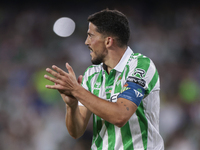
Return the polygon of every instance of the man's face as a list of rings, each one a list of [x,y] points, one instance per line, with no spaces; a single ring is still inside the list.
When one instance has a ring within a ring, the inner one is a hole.
[[[88,35],[86,40],[85,43],[88,47],[90,50],[91,60],[93,64],[99,64],[105,61],[105,58],[107,54],[107,50],[105,46],[105,37],[104,39],[103,35],[96,31],[96,26],[94,25],[95,24],[89,23],[89,27],[87,33]]]

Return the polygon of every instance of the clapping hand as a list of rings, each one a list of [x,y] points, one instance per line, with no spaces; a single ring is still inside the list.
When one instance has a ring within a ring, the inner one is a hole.
[[[82,80],[82,76],[80,75],[77,82],[76,76],[71,66],[67,63],[66,62],[66,67],[68,71],[68,73],[64,71],[58,67],[54,65],[53,64],[52,69],[48,68],[45,70],[49,73],[55,77],[51,77],[47,75],[44,75],[45,78],[55,83],[54,85],[46,85],[46,88],[51,89],[57,89],[61,94],[65,94],[67,96],[72,96],[72,92],[77,89],[75,88],[78,86],[79,86]]]

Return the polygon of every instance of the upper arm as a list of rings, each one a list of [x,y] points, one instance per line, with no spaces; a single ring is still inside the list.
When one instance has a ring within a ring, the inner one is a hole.
[[[143,98],[145,94],[145,82],[144,80],[129,76],[127,79],[127,81],[123,87],[122,91],[121,92],[118,96],[118,98],[123,98],[128,100],[132,102],[136,105],[139,106],[139,105]]]
[[[125,125],[125,124],[135,112],[137,109],[137,105],[131,101],[124,98],[118,98],[117,103],[118,106],[120,111],[120,115],[122,115],[122,124],[121,126]]]
[[[136,111],[138,106],[139,106],[145,94],[145,87],[144,89],[145,84],[143,85],[141,85],[141,82],[138,82],[137,78],[128,76],[127,81],[123,87],[121,92],[118,96],[117,100],[117,104],[121,112],[122,119],[121,120],[120,126],[125,124]]]

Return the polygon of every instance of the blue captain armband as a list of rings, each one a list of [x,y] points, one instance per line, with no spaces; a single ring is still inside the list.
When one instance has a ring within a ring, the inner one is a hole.
[[[145,91],[144,87],[143,87],[140,85],[134,82],[127,81],[123,87],[122,91],[121,92],[118,96],[118,98],[124,98],[133,102],[134,102],[138,107],[143,98],[145,93]]]

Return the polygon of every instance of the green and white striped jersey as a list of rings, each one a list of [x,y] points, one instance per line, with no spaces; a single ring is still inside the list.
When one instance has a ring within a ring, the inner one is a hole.
[[[115,102],[117,101],[117,97],[126,82],[127,77],[131,76],[140,78],[146,81],[145,95],[141,102],[136,111],[129,120],[124,126],[120,128],[93,114],[93,138],[91,148],[93,150],[163,150],[164,146],[162,138],[159,133],[159,120],[160,102],[159,91],[160,89],[159,76],[154,64],[153,64],[152,60],[143,55],[139,53],[134,53],[128,46],[128,48],[123,56],[120,61],[114,69],[113,68],[108,76],[107,72],[103,68],[103,64],[97,65],[93,65],[87,68],[83,78],[82,86],[89,91],[95,95],[99,97],[108,101]],[[79,105],[83,105],[80,102]]]

